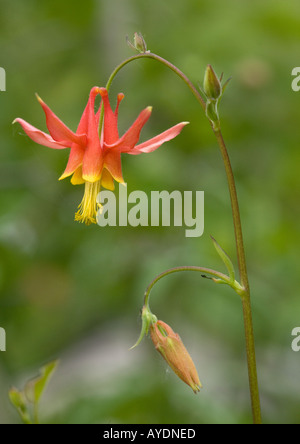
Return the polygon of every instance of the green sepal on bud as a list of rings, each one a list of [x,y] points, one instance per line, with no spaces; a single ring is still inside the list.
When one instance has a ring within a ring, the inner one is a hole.
[[[150,327],[152,324],[157,322],[157,317],[151,312],[149,307],[145,304],[142,310],[142,312],[141,319],[142,317],[142,326],[140,335],[137,341],[130,349],[131,350],[139,345],[145,335],[147,335],[149,332]]]
[[[218,104],[216,100],[212,100],[208,99],[206,105],[206,110],[205,110],[207,118],[210,120],[213,126],[214,130],[216,130],[220,129],[220,121],[218,111]]]

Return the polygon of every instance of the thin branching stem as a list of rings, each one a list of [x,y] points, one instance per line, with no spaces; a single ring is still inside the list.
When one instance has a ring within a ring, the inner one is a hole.
[[[241,284],[243,291],[242,297],[247,356],[249,381],[253,420],[254,424],[261,424],[261,414],[256,364],[255,349],[250,292],[242,230],[239,206],[234,176],[228,152],[220,129],[214,129],[211,125],[221,151],[227,177],[231,202],[238,262]],[[170,69],[183,80],[204,111],[206,111],[206,103],[199,91],[184,73],[174,65],[160,56],[150,52],[146,52],[135,55],[129,58],[116,67],[109,78],[106,87],[108,91],[115,77],[121,69],[131,62],[139,59],[146,58],[155,60],[161,63]],[[180,271],[200,271],[204,273],[209,273],[216,277],[219,273],[211,270],[199,267],[178,267],[164,272],[155,278],[148,287],[145,296],[145,301],[147,301],[151,290],[156,282],[169,274]],[[100,131],[101,131],[103,120],[103,109],[100,118]]]

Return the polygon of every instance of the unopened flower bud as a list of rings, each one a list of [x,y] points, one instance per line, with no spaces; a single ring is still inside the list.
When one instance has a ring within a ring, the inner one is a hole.
[[[150,326],[150,331],[151,337],[155,347],[160,354],[161,354],[168,364],[181,380],[191,387],[195,394],[202,388],[202,386],[198,376],[197,371],[191,357],[186,349],[179,336],[167,324],[162,321],[158,321]]]
[[[143,53],[147,52],[147,46],[145,40],[142,35],[143,34],[139,33],[135,32],[134,37],[134,46],[139,52]]]
[[[208,65],[205,72],[204,83],[204,91],[208,99],[212,99],[216,100],[221,97],[222,92],[222,88],[221,83],[211,65]]]

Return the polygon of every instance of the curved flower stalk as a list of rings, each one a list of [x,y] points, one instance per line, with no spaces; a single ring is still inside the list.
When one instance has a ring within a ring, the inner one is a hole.
[[[144,305],[141,313],[142,323],[141,333],[135,345],[131,349],[137,347],[145,336],[150,332],[150,335],[155,347],[160,353],[175,373],[187,384],[193,389],[196,394],[202,387],[196,370],[192,360],[180,339],[167,324],[157,320],[157,317],[151,312],[149,302],[151,292],[155,284],[168,275],[179,272],[195,271],[200,272],[202,277],[210,279],[218,284],[225,284],[229,286],[238,294],[243,298],[244,296],[244,289],[235,279],[235,273],[233,265],[230,259],[224,250],[219,245],[216,240],[212,238],[215,248],[227,269],[228,275],[215,270],[197,266],[190,266],[176,267],[163,272],[153,279],[147,288],[144,297]]]
[[[46,122],[49,134],[36,128],[21,118],[17,118],[14,122],[19,123],[30,138],[37,143],[53,149],[71,148],[67,166],[60,178],[61,180],[71,176],[71,184],[76,185],[85,184],[85,190],[83,199],[75,216],[75,220],[89,225],[97,222],[97,212],[101,205],[97,203],[97,197],[102,187],[114,191],[114,180],[120,183],[124,183],[121,164],[121,153],[136,155],[146,153],[150,153],[158,148],[164,143],[171,140],[177,136],[188,122],[182,122],[172,127],[148,141],[138,144],[142,128],[151,116],[152,107],[148,107],[143,110],[133,124],[123,136],[119,138],[118,127],[118,116],[119,106],[124,97],[122,93],[118,94],[116,109],[112,110],[108,96],[108,89],[101,87],[92,87],[88,102],[80,120],[78,127],[75,133],[68,128],[53,112],[39,96],[36,96],[46,115]],[[101,96],[101,104],[95,113],[95,99],[97,95]],[[100,129],[100,138],[99,129],[102,106],[104,111],[104,122]]]
[[[144,297],[144,305],[141,312],[142,326],[140,335],[136,343],[131,349],[137,347],[145,336],[150,332],[151,339],[155,347],[179,378],[192,388],[195,393],[199,392],[202,387],[199,377],[192,359],[183,344],[179,336],[167,324],[162,321],[158,321],[156,316],[152,313],[149,304],[150,294],[155,284],[168,275],[179,272],[193,271],[200,272],[203,278],[208,278],[217,283],[226,284],[232,288],[243,298],[243,289],[235,279],[235,275],[232,262],[227,255],[214,239],[212,239],[219,255],[223,261],[229,274],[227,275],[217,271],[203,267],[193,266],[176,267],[165,271],[158,275],[147,287]]]
[[[226,173],[231,203],[238,263],[240,278],[240,283],[235,280],[235,276],[231,261],[222,248],[214,241],[215,246],[219,254],[226,266],[230,274],[225,278],[215,278],[217,272],[209,273],[215,277],[211,279],[217,283],[225,283],[231,286],[241,298],[243,311],[248,371],[250,394],[253,420],[254,424],[261,424],[261,414],[258,382],[256,364],[256,358],[249,282],[247,270],[239,205],[234,176],[228,152],[222,133],[218,108],[220,100],[230,80],[229,78],[222,86],[221,82],[224,75],[218,78],[211,65],[207,66],[204,79],[204,88],[199,91],[187,76],[178,68],[167,60],[147,50],[147,46],[144,39],[140,45],[141,37],[136,32],[134,42],[131,46],[140,53],[129,58],[116,67],[109,79],[106,87],[110,86],[114,78],[121,69],[132,61],[144,58],[148,58],[157,61],[165,66],[175,73],[185,83],[204,111],[209,121],[220,150],[223,160]],[[185,271],[190,270],[201,271],[201,267],[178,267],[162,273],[156,278],[152,282],[148,287],[145,298],[149,296],[149,293],[152,287],[158,280],[171,273],[178,271]]]

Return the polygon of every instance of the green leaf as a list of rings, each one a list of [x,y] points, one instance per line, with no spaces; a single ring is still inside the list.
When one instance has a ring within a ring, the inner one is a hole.
[[[231,260],[227,254],[213,237],[211,235],[211,238],[218,253],[225,265],[228,271],[231,282],[234,283],[235,281],[235,272],[234,267]]]
[[[40,369],[40,376],[30,381],[25,385],[24,392],[28,401],[33,404],[37,405],[39,401],[49,382],[51,377],[56,369],[58,363],[58,359],[49,363]]]
[[[12,404],[17,410],[22,420],[25,424],[32,424],[26,403],[26,398],[24,392],[20,392],[14,387],[10,389],[9,393],[9,397]]]
[[[9,392],[9,397],[11,402],[14,406],[15,408],[20,409],[25,411],[26,407],[26,400],[23,392],[18,391],[17,389],[13,387]]]

